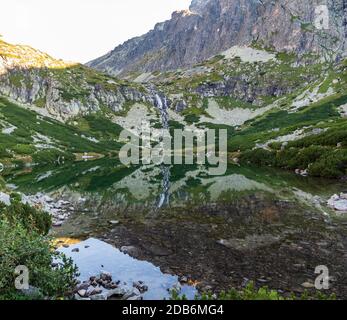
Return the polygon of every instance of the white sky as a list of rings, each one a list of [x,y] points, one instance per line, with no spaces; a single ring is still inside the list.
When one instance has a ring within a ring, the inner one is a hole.
[[[86,62],[105,54],[119,44],[135,36],[141,35],[153,28],[156,23],[169,19],[173,11],[188,8],[191,0],[0,0],[0,33],[6,41],[18,44],[26,44],[48,53],[56,58],[73,61]]]

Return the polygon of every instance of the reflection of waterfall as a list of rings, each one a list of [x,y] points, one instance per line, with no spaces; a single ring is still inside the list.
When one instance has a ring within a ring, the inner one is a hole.
[[[157,208],[161,208],[164,206],[165,206],[169,205],[170,195],[169,191],[170,189],[170,167],[168,166],[162,166],[161,169],[162,174],[163,178],[162,185],[162,192],[161,192],[156,206]]]
[[[169,125],[168,105],[168,102],[166,97],[165,96],[161,97],[159,94],[155,94],[156,105],[160,112],[161,116],[162,125],[164,129],[168,129]]]

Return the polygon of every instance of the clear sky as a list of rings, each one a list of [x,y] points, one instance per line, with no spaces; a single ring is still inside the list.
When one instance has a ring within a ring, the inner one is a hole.
[[[6,41],[18,44],[26,44],[45,52],[55,57],[70,61],[85,62],[101,56],[128,39],[145,33],[154,27],[155,23],[169,19],[173,11],[188,8],[191,0],[0,0],[1,15],[0,20],[0,33]]]

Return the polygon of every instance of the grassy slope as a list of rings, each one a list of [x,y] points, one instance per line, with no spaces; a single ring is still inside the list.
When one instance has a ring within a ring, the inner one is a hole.
[[[328,87],[334,87],[336,93],[306,107],[301,108],[298,112],[293,113],[283,110],[276,111],[248,123],[246,127],[241,133],[234,136],[229,145],[231,151],[238,149],[245,151],[248,150],[242,157],[245,161],[291,169],[299,168],[303,170],[307,169],[311,175],[318,176],[332,177],[333,178],[343,176],[347,174],[347,119],[341,117],[337,107],[347,104],[347,60],[337,68],[331,71],[319,89],[320,93],[326,92]],[[289,142],[286,146],[276,143],[269,146],[273,149],[268,151],[259,149],[248,151],[254,147],[256,142],[265,142],[278,136],[284,135],[300,128],[308,127],[309,125],[311,129],[318,128],[326,130],[319,134],[313,135]],[[279,132],[272,132],[272,128],[280,128]],[[333,83],[334,79],[340,79],[338,84]]]
[[[118,137],[121,128],[105,118],[101,115],[95,114],[80,119],[85,125],[80,128],[59,122],[52,119],[39,116],[35,113],[10,102],[6,99],[0,97],[0,119],[2,122],[2,129],[11,126],[18,127],[10,134],[5,134],[0,132],[0,158],[3,162],[12,161],[19,158],[32,157],[34,161],[42,163],[51,162],[57,159],[59,155],[63,155],[68,159],[74,159],[73,153],[95,152],[105,154],[113,150],[118,150],[121,145],[114,140]],[[50,148],[46,149],[41,149],[37,144],[43,144],[43,142],[36,143],[33,138],[37,133],[51,139]]]
[[[230,96],[226,95],[215,97],[221,108],[230,109],[237,107],[253,109],[268,105],[281,97],[280,105],[261,116],[247,122],[237,130],[229,125],[220,126],[207,123],[197,125],[212,128],[227,128],[229,139],[228,148],[230,152],[242,151],[244,160],[256,163],[262,163],[289,168],[297,167],[303,169],[317,161],[330,162],[335,167],[322,175],[337,176],[345,174],[344,160],[346,121],[340,117],[337,107],[347,103],[347,93],[346,62],[338,68],[327,64],[313,63],[318,58],[311,55],[302,56],[299,66],[296,64],[297,56],[282,53],[278,53],[275,61],[270,61],[263,63],[244,63],[238,58],[226,59],[222,56],[217,56],[195,67],[209,71],[186,76],[186,70],[179,70],[175,72],[157,73],[154,81],[159,89],[169,95],[180,93],[189,106],[181,113],[188,124],[199,122],[202,115],[208,116],[206,109],[209,101],[200,94],[205,90],[231,78],[245,85],[249,88],[256,103],[250,103],[246,97]],[[35,162],[52,162],[60,154],[64,154],[67,159],[73,158],[72,154],[86,152],[106,153],[120,148],[116,141],[121,130],[119,126],[110,122],[106,117],[110,112],[107,106],[102,106],[98,113],[72,120],[66,125],[47,118],[38,119],[36,114],[21,108],[1,97],[0,102],[0,127],[4,128],[10,124],[18,128],[10,134],[0,134],[0,160],[10,160],[33,157]],[[73,99],[83,101],[89,97],[88,86],[101,86],[111,91],[126,83],[80,65],[60,65],[64,62],[55,60],[46,55],[27,47],[13,46],[0,41],[1,54],[25,64],[31,59],[25,59],[26,55],[35,55],[34,65],[28,68],[36,68],[42,77],[50,77],[61,84],[60,88],[63,100],[69,101]],[[259,143],[264,143],[270,140],[308,126],[312,128],[326,128],[328,132],[291,143],[280,152],[280,144],[269,145],[274,149],[269,151],[250,151]],[[295,98],[305,90],[312,89],[318,85],[320,94],[327,92],[329,88],[334,88],[335,94],[303,108],[296,112],[290,112],[289,108]],[[315,160],[309,164],[306,156],[302,162],[291,159],[297,154],[312,146],[321,147],[320,151],[325,155],[336,151],[338,161],[315,156],[309,150],[309,159]],[[32,137],[37,133],[48,137],[54,142],[54,146],[48,150],[40,150],[34,142]],[[18,72],[10,75],[14,86],[30,86],[30,74]],[[34,103],[38,106],[45,107],[45,96]],[[170,121],[171,128],[180,127],[178,122]],[[271,94],[265,94],[268,88],[276,88],[280,90],[270,90]],[[314,174],[320,174],[318,168],[310,170]],[[99,140],[97,142],[86,139],[81,135]],[[141,89],[140,85],[130,84],[134,87]],[[41,67],[48,61],[48,68]],[[269,161],[258,159],[260,155]],[[334,83],[334,79],[340,79],[339,83]],[[19,56],[17,51],[23,51]]]
[[[157,82],[167,93],[184,92],[183,96],[190,97],[188,108],[183,111],[184,119],[189,123],[199,122],[200,116],[205,114],[206,98],[202,98],[196,91],[199,87],[208,85],[212,86],[220,82],[217,75],[233,77],[245,77],[251,86],[265,87],[275,85],[281,88],[290,87],[290,93],[276,96],[260,96],[257,105],[242,101],[233,96],[221,96],[215,98],[221,108],[232,109],[237,107],[253,109],[270,104],[276,100],[281,99],[280,104],[263,115],[248,121],[237,130],[229,127],[228,151],[233,152],[240,151],[245,154],[241,158],[248,162],[277,166],[292,169],[306,169],[310,167],[309,172],[313,175],[332,177],[338,177],[346,174],[346,146],[347,118],[341,118],[338,107],[347,103],[347,60],[336,66],[319,63],[309,63],[316,61],[316,57],[308,55],[302,58],[301,65],[295,65],[297,57],[280,52],[277,56],[277,62],[257,63],[258,64],[241,63],[238,58],[227,62],[221,57],[216,57],[200,65],[211,69],[210,73],[184,77],[182,72],[170,73],[157,76]],[[257,150],[251,151],[257,145],[307,127],[311,129],[320,128],[328,131],[290,143],[281,151],[281,143],[274,143],[272,151]],[[317,87],[320,95],[328,92],[329,88],[333,88],[335,93],[327,97],[303,107],[295,112],[290,111],[290,107],[295,99],[306,90],[312,90]],[[222,127],[205,123],[200,125],[212,128]]]
[[[267,62],[258,62],[254,63],[242,62],[240,58],[226,59],[221,55],[216,56],[194,67],[192,71],[200,68],[200,71],[189,75],[190,72],[186,70],[181,70],[174,72],[159,73],[151,82],[155,82],[158,86],[162,90],[168,94],[182,93],[186,100],[190,102],[189,107],[203,106],[203,100],[198,92],[206,88],[217,84],[227,79],[231,79],[246,86],[253,89],[254,92],[271,92],[270,88],[275,87],[279,89],[277,93],[273,95],[266,94],[262,96],[258,94],[256,98],[257,106],[263,106],[267,105],[281,97],[285,97],[288,91],[295,91],[306,86],[319,79],[326,72],[328,67],[321,63],[312,63],[312,61],[318,60],[316,56],[308,55],[302,57],[300,65],[296,65],[297,56],[284,53],[278,53],[275,61],[271,60]],[[238,107],[253,108],[252,104],[245,100],[241,100],[237,97],[224,96],[217,98],[221,106],[227,108],[238,106]]]

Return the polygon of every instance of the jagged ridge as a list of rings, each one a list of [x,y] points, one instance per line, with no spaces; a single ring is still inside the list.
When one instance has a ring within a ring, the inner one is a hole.
[[[156,25],[154,29],[142,36],[132,39],[117,47],[106,55],[87,64],[92,67],[116,75],[127,76],[133,73],[149,72],[158,70],[163,71],[189,66],[207,59],[214,55],[235,45],[249,45],[254,42],[261,44],[266,47],[271,47],[278,51],[294,52],[300,54],[310,52],[318,53],[329,59],[334,59],[346,54],[346,28],[347,0],[327,0],[330,15],[329,20],[330,26],[329,30],[319,30],[315,28],[315,10],[322,2],[318,0],[221,0],[199,0],[193,2],[188,10],[173,13],[171,20]]]

